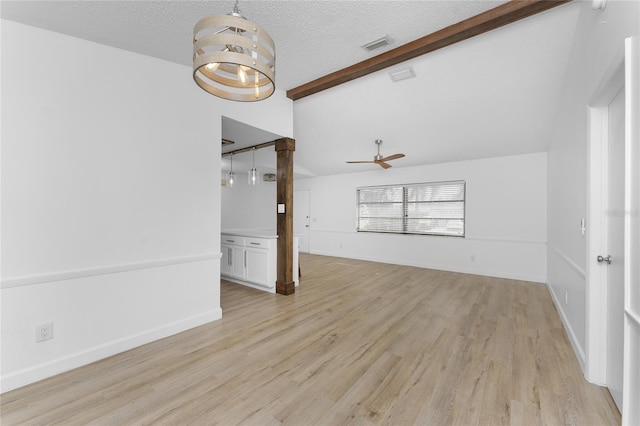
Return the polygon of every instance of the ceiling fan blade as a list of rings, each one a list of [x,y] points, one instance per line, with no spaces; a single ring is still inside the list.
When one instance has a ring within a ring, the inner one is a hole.
[[[392,167],[390,164],[388,164],[381,160],[378,160],[374,162],[379,165],[385,169]]]
[[[346,163],[375,163],[375,161],[346,161]]]
[[[381,158],[383,159],[379,161],[387,161],[401,158],[405,156],[404,154],[399,153],[387,157]]]

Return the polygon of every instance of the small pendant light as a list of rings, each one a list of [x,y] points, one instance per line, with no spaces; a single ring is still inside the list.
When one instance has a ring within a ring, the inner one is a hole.
[[[253,158],[253,166],[249,172],[248,173],[248,181],[249,185],[257,185],[259,182],[259,174],[255,166],[255,146],[252,150]]]
[[[235,175],[233,171],[233,154],[231,154],[230,157],[230,170],[227,174],[227,186],[232,187],[233,187],[235,176]]]

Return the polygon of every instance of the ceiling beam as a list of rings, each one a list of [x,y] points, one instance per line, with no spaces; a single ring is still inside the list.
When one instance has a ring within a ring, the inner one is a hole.
[[[277,141],[272,141],[268,142],[262,143],[259,144],[226,152],[221,152],[221,157],[238,154],[241,153],[245,152],[259,149],[275,145]]]
[[[565,3],[572,0],[513,0],[497,7],[440,30],[354,65],[332,73],[287,91],[287,97],[294,101],[347,82],[372,73],[398,64],[436,50],[473,37]]]

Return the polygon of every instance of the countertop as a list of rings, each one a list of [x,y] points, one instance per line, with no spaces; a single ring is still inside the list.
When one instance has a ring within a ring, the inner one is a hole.
[[[250,237],[276,239],[278,238],[276,230],[272,229],[226,229],[221,231],[221,235],[234,235],[248,237]]]

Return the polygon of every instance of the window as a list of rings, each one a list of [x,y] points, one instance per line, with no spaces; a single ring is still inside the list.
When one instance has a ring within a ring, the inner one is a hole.
[[[376,232],[454,236],[465,237],[465,194],[466,186],[464,181],[453,181],[400,185],[394,185],[357,188],[357,213],[358,217],[357,232]]]

